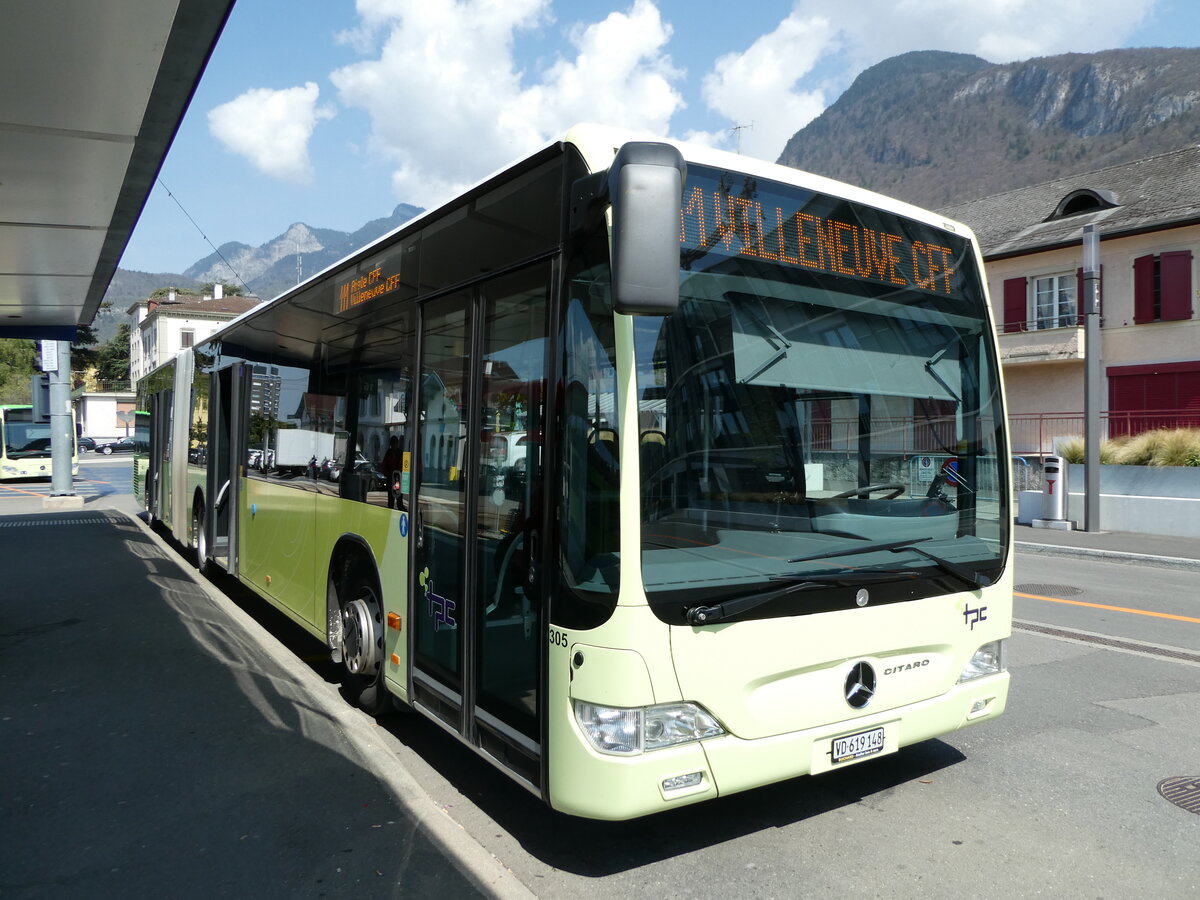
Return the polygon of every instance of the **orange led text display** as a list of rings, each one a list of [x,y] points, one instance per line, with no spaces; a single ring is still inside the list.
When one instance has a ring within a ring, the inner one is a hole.
[[[956,250],[935,241],[914,238],[910,223],[893,218],[895,228],[868,227],[749,197],[735,196],[714,187],[694,186],[685,190],[680,214],[680,243],[693,254],[715,252],[729,256],[743,256],[828,273],[943,294],[957,294]],[[922,227],[932,235],[938,232]]]
[[[400,285],[400,274],[384,276],[381,267],[377,266],[366,273],[338,285],[338,297],[339,311],[345,311],[355,306],[374,299],[396,290]]]

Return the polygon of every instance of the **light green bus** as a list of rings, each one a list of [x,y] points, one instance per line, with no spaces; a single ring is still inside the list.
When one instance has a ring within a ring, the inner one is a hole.
[[[584,126],[240,318],[141,382],[148,454],[138,461],[140,497],[204,568],[231,573],[329,646],[364,709],[378,715],[396,706],[425,715],[559,811],[600,819],[627,819],[791,778],[856,765],[1003,713],[1009,685],[1004,649],[1011,630],[1011,493],[1000,370],[979,252],[969,229],[926,211],[799,171],[724,153]]]

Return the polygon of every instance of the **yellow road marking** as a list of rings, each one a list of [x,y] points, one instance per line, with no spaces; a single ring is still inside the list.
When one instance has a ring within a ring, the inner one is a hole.
[[[1174,620],[1192,623],[1200,624],[1200,618],[1191,617],[1146,610],[1135,609],[1095,603],[1029,594],[1014,591],[1014,596],[1045,601],[1119,612]]]
[[[17,493],[24,494],[28,496],[42,497],[46,497],[47,494],[23,490],[7,485],[0,485],[0,489]]]

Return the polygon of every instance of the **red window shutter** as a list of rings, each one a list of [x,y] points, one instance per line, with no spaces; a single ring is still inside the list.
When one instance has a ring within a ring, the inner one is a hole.
[[[1005,279],[1003,286],[1004,324],[1003,329],[1004,333],[1014,333],[1026,330],[1027,292],[1027,283],[1025,277]]]
[[[1192,318],[1191,277],[1191,251],[1164,252],[1161,256],[1160,282],[1161,300],[1161,320],[1186,320]]]
[[[1154,310],[1154,275],[1155,257],[1151,254],[1134,259],[1134,320],[1137,325],[1155,321]]]
[[[1182,372],[1178,374],[1178,394],[1179,408],[1194,412],[1200,412],[1200,371],[1194,372]],[[1188,422],[1189,427],[1196,427],[1197,423]]]

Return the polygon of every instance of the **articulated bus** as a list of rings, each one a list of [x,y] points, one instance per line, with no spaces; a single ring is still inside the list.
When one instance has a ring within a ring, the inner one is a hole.
[[[136,460],[136,487],[147,508],[207,570],[232,574],[329,647],[364,710],[379,715],[394,705],[426,716],[556,809],[588,818],[626,819],[796,777],[857,765],[1002,714],[1009,690],[1004,651],[1011,628],[1011,497],[1000,369],[979,252],[970,230],[938,215],[803,172],[720,152],[584,126],[245,315],[141,382],[147,452]]]
[[[53,474],[51,443],[52,426],[49,422],[34,421],[32,406],[28,405],[0,405],[0,481],[27,479],[51,479]],[[71,468],[73,476],[78,474],[78,446],[72,440]],[[74,421],[72,417],[72,434],[74,434]]]

